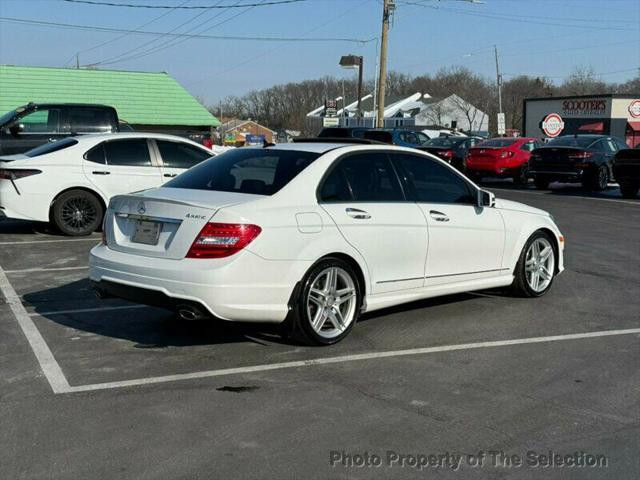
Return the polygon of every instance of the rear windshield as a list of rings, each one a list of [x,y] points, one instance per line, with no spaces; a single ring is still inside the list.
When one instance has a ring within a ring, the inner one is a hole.
[[[47,143],[35,148],[25,152],[25,155],[29,157],[35,157],[50,153],[64,149],[77,144],[79,142],[72,138],[66,138],[53,142]]]
[[[506,147],[512,145],[516,142],[516,139],[504,138],[496,138],[498,139],[493,139],[483,142],[476,147]]]
[[[597,138],[590,137],[570,136],[563,136],[552,139],[547,142],[545,146],[554,147],[573,147],[586,148],[592,144]]]
[[[424,146],[447,147],[454,147],[466,139],[466,137],[461,138],[459,137],[448,137],[445,136],[441,137],[437,137],[430,140],[425,143]]]
[[[299,151],[255,148],[238,148],[224,153],[203,162],[187,171],[164,185],[165,187],[268,195],[274,194],[287,184],[300,172],[321,155],[319,153]]]

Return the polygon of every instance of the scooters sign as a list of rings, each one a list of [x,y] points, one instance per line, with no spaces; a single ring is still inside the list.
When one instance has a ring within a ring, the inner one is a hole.
[[[636,99],[631,102],[628,110],[632,117],[636,118],[640,118],[640,100]]]
[[[553,138],[559,136],[564,128],[564,122],[559,114],[555,113],[551,113],[545,117],[541,124],[541,127],[546,136]]]

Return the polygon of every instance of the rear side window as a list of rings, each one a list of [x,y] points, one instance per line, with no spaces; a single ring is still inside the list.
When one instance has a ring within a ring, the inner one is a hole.
[[[70,133],[108,133],[114,130],[115,119],[111,110],[102,108],[75,108],[67,108],[68,115],[67,120],[69,124]]]
[[[185,143],[170,141],[156,140],[156,142],[162,158],[163,165],[167,167],[188,169],[208,158],[212,157],[213,155],[201,149]]]
[[[229,151],[201,163],[167,183],[163,187],[246,193],[264,195],[272,195],[278,191],[287,184],[306,167],[319,157],[320,153],[299,151],[255,148],[243,148]]]
[[[511,138],[498,138],[496,139],[491,139],[486,141],[481,144],[482,147],[496,147],[498,148],[510,146],[516,142],[516,140]]]
[[[405,178],[415,197],[418,202],[433,203],[475,204],[476,202],[470,185],[449,168],[432,159],[405,154],[392,154],[393,163],[398,166]]]
[[[152,166],[148,147],[146,139],[129,139],[125,140],[108,141],[103,144],[106,158],[106,164],[120,166]]]
[[[321,199],[328,202],[335,201],[380,202],[384,201],[389,202],[405,200],[399,181],[386,154],[373,152],[373,153],[354,154],[342,159],[323,183],[320,194]]]
[[[568,136],[562,136],[549,140],[545,146],[554,147],[570,147],[587,148],[596,140],[592,137]]]
[[[537,148],[536,142],[530,141],[525,143],[519,148],[522,150],[530,152],[536,148]]]
[[[78,142],[77,140],[70,138],[66,138],[58,141],[47,143],[45,144],[25,152],[25,155],[29,157],[35,157],[54,152],[70,147],[77,144]]]

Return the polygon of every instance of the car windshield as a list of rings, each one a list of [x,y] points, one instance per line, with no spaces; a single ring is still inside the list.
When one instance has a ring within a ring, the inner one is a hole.
[[[516,139],[504,138],[495,138],[497,139],[492,139],[481,143],[478,147],[499,147],[497,148],[506,147],[512,145],[516,142]]]
[[[438,137],[430,140],[424,144],[424,146],[447,147],[451,148],[456,146],[460,143],[466,139],[466,137]]]
[[[298,174],[320,156],[321,153],[301,151],[253,148],[241,148],[221,154],[194,167],[164,185],[164,187],[203,190],[207,190],[266,195],[274,194],[287,184]]]
[[[66,138],[58,141],[47,143],[35,148],[25,152],[25,155],[29,157],[36,157],[64,149],[77,144],[79,142],[72,138]]]
[[[590,137],[572,136],[561,136],[563,137],[558,137],[549,141],[545,146],[554,147],[571,147],[586,148],[590,146],[597,138]]]

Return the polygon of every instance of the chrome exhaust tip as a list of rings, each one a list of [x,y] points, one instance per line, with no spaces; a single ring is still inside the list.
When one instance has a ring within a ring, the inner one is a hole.
[[[181,305],[177,307],[177,314],[180,319],[187,321],[194,321],[203,319],[208,316],[195,307],[187,305]]]

